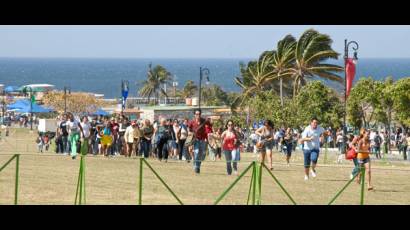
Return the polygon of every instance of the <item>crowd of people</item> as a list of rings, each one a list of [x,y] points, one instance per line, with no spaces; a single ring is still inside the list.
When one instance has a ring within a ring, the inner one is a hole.
[[[90,122],[88,116],[76,119],[72,113],[63,114],[59,119],[55,139],[55,153],[70,155],[74,159],[80,154],[90,154],[111,157],[122,155],[126,157],[137,156],[145,158],[154,158],[166,163],[169,159],[181,161],[192,162],[195,173],[200,174],[202,161],[204,161],[206,155],[212,161],[225,159],[227,175],[238,174],[238,164],[241,158],[241,152],[248,151],[257,154],[260,162],[267,160],[268,169],[273,170],[273,150],[281,152],[286,160],[287,167],[289,166],[291,157],[297,146],[303,151],[304,165],[304,180],[317,176],[316,168],[319,157],[320,149],[325,142],[331,142],[335,136],[335,141],[341,156],[345,157],[342,132],[338,130],[334,133],[329,129],[325,129],[319,126],[317,118],[312,118],[311,123],[302,130],[287,128],[276,128],[271,120],[267,120],[258,128],[251,130],[243,129],[230,119],[221,127],[215,127],[210,117],[206,119],[201,116],[201,110],[196,109],[192,120],[186,118],[182,120],[162,118],[158,121],[142,120],[130,120],[124,116],[113,117],[99,116],[93,117]],[[374,154],[377,159],[381,158],[380,151],[385,149],[389,139],[386,133],[366,130],[361,130],[359,135],[348,135],[348,147],[356,149],[357,155],[353,160],[355,166],[350,177],[357,175],[360,167],[366,167],[368,178],[368,189],[372,189],[371,183],[370,160],[369,154]],[[43,148],[48,149],[53,136],[45,135],[40,135],[36,141],[39,147],[39,151],[43,152]],[[404,146],[402,151],[406,152],[410,138],[410,134],[401,134],[398,138],[399,144]]]

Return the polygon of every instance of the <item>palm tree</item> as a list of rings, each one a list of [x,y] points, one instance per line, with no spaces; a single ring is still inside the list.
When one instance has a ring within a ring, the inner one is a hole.
[[[331,59],[337,59],[339,54],[332,49],[331,46],[332,40],[328,35],[319,33],[313,29],[309,29],[302,34],[296,44],[295,51],[295,65],[289,69],[292,74],[294,81],[294,86],[293,93],[295,97],[300,89],[306,82],[306,77],[311,77],[317,76],[323,79],[334,81],[342,83],[344,79],[332,72],[336,72],[343,71],[343,67],[337,65],[322,63],[325,61]]]
[[[186,82],[184,87],[180,95],[181,97],[185,98],[189,98],[193,96],[198,89],[198,88],[194,83],[192,80],[190,80]]]
[[[271,82],[278,77],[275,73],[275,70],[271,64],[273,59],[274,51],[265,51],[260,57],[258,61],[250,61],[246,67],[243,63],[240,63],[240,68],[241,76],[235,78],[235,82],[238,86],[242,88],[242,94],[236,98],[231,106],[234,108],[238,106],[242,106],[246,101],[246,99],[253,96],[259,92],[271,88]]]
[[[170,84],[171,76],[171,75],[165,68],[160,65],[155,66],[152,70],[152,64],[150,62],[149,66],[149,69],[147,75],[147,80],[143,81],[142,83],[143,87],[139,90],[139,94],[144,97],[148,97],[148,102],[153,94],[154,95],[155,95],[157,100],[159,97],[159,92],[160,92],[167,97],[168,97],[167,93],[165,92],[164,88],[160,87],[164,84]]]
[[[274,52],[273,57],[273,61],[272,65],[275,70],[278,77],[280,81],[279,86],[281,105],[283,108],[283,79],[287,77],[290,77],[291,75],[290,69],[294,63],[295,57],[294,52],[295,54],[296,40],[292,35],[287,35],[286,37],[278,42],[276,52]]]

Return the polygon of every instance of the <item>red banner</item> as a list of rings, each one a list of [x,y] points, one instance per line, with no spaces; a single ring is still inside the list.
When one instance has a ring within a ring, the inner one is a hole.
[[[354,62],[352,58],[348,58],[346,61],[345,65],[346,79],[346,95],[349,96],[350,92],[353,82],[355,75],[356,67]]]

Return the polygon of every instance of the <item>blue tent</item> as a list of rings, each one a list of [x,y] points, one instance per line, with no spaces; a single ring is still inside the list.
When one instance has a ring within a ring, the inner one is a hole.
[[[18,92],[19,91],[19,87],[15,86],[8,86],[4,88],[4,91],[7,93]]]
[[[51,112],[54,110],[47,108],[43,107],[35,103],[34,102],[31,108],[30,101],[28,100],[19,100],[14,103],[7,106],[8,109],[13,109],[17,112],[24,113],[46,113]],[[32,107],[32,111],[31,109]]]
[[[95,116],[97,115],[98,116],[102,115],[100,116],[105,116],[109,115],[109,113],[101,109],[98,109],[95,113],[91,114]]]
[[[26,100],[19,100],[13,103],[8,105],[7,108],[10,109],[20,109],[24,108],[28,106],[29,108],[30,104],[30,101]]]

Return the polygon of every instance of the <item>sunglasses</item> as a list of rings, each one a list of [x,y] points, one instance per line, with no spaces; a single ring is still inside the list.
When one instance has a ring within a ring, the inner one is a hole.
[[[199,113],[195,113],[195,115],[202,115]]]
[[[229,124],[226,126],[233,126],[233,124]]]

